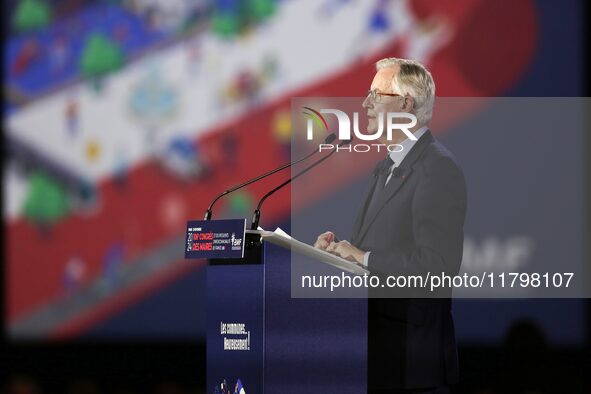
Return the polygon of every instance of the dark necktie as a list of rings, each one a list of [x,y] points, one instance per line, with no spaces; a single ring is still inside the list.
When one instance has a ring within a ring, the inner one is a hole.
[[[382,193],[388,177],[390,173],[391,168],[394,163],[388,155],[385,159],[379,162],[374,170],[374,174],[377,178],[375,187],[373,191],[371,200],[368,206],[366,211],[366,215],[376,203]]]

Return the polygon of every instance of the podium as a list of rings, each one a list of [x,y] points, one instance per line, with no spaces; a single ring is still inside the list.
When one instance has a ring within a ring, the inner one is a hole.
[[[291,238],[284,233],[246,230],[244,257],[231,259],[210,259],[207,269],[207,380],[206,393],[269,393],[273,394],[314,392],[323,393],[357,393],[366,391],[366,359],[367,299],[291,299],[290,249],[308,256],[322,264],[326,263],[355,274],[362,274],[365,268],[318,250]]]

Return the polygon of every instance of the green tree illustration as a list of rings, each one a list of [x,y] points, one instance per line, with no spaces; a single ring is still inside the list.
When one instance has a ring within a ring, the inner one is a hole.
[[[275,10],[275,0],[250,0],[248,3],[249,13],[250,17],[256,22],[260,22],[273,14]]]
[[[13,25],[18,31],[23,32],[40,29],[48,25],[51,21],[51,9],[48,4],[41,0],[23,0],[19,2],[13,15]]]
[[[27,194],[24,204],[23,209],[24,216],[30,220],[38,224],[51,224],[66,216],[69,210],[66,194],[61,186],[48,176],[40,172],[35,172],[30,175]]]
[[[93,33],[88,39],[83,50],[80,63],[80,70],[84,76],[93,78],[97,84],[96,87],[99,87],[101,78],[107,74],[120,68],[123,63],[123,54],[119,45],[113,40],[101,33]]]
[[[241,23],[240,18],[234,15],[221,13],[214,13],[212,20],[212,27],[214,32],[223,37],[228,37],[233,36],[239,33],[241,29]]]

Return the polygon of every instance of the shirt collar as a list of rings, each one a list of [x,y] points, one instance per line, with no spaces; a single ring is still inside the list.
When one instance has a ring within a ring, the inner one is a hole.
[[[403,160],[414,145],[428,129],[428,126],[423,126],[413,133],[417,140],[412,140],[408,138],[400,143],[399,144],[404,148],[400,151],[396,152],[390,152],[389,156],[394,163],[394,166],[397,167],[401,164]]]

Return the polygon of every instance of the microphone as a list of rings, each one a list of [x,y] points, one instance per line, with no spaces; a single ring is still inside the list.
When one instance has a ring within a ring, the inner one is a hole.
[[[227,190],[218,195],[211,203],[207,209],[204,216],[204,220],[207,221],[211,220],[212,214],[212,209],[213,205],[217,202],[217,200],[226,195],[248,185],[273,174],[291,166],[299,163],[309,158],[319,151],[315,149],[315,150],[306,156],[293,162],[284,165],[280,167],[266,173]],[[336,139],[336,135],[332,133],[326,137],[323,144],[329,144]]]
[[[337,150],[337,148],[323,158],[318,160],[281,184],[270,191],[259,201],[257,208],[254,212],[251,230],[257,230],[260,218],[260,210],[262,205],[266,199],[280,189],[307,172],[332,156]],[[349,144],[354,140],[352,138],[342,141],[336,148]]]

